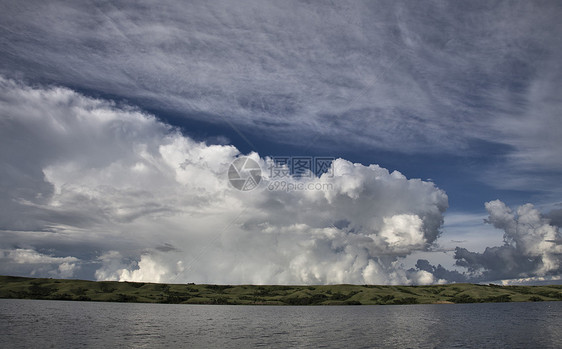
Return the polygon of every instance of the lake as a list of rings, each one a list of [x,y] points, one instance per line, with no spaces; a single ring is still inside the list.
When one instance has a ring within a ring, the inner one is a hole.
[[[200,348],[233,347],[247,348],[252,347],[369,348],[373,347],[470,348],[492,347],[497,348],[562,348],[562,302],[461,304],[366,306],[259,306],[189,305],[53,301],[0,299],[0,343],[5,348],[51,347],[56,348],[107,347],[137,348],[180,347]]]

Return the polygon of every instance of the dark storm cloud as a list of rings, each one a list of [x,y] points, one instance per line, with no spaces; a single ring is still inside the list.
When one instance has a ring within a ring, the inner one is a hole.
[[[418,270],[422,270],[430,273],[438,280],[444,280],[448,282],[468,282],[466,275],[455,271],[448,270],[441,265],[434,266],[430,264],[430,262],[426,260],[421,259],[417,261],[415,266]]]
[[[425,260],[417,260],[416,269],[430,272],[438,279],[453,281],[485,282],[489,281],[517,279],[539,280],[539,278],[554,277],[556,281],[562,276],[562,248],[560,232],[557,226],[552,225],[550,220],[544,217],[530,203],[519,207],[514,211],[507,207],[503,202],[497,200],[486,203],[489,216],[486,222],[503,231],[504,235],[504,245],[485,248],[484,253],[472,252],[465,248],[457,247],[454,256],[457,266],[465,268],[466,272],[462,273],[447,270],[440,265],[435,267]]]
[[[550,222],[550,223],[557,226],[558,227],[562,227],[562,209],[553,209],[544,216],[551,221]],[[556,205],[560,207],[560,204]]]

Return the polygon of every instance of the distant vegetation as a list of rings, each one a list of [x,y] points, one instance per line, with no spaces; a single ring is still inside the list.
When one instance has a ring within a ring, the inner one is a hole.
[[[537,301],[562,301],[562,285],[536,286],[511,286],[460,284],[425,286],[326,285],[312,286],[201,285],[191,284],[165,284],[147,283],[70,280],[0,276],[0,298],[93,301],[192,304],[301,305],[370,305],[452,303],[514,302]]]

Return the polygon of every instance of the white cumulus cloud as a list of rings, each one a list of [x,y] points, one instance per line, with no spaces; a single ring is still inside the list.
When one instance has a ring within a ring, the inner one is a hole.
[[[77,258],[69,256],[63,257],[58,257],[38,252],[32,249],[16,248],[14,249],[0,249],[0,273],[4,275],[10,275],[14,273],[25,274],[28,276],[66,278],[75,276],[75,272],[79,270],[81,261]]]
[[[2,78],[0,107],[2,151],[3,195],[0,200],[2,245],[9,257],[21,244],[35,250],[48,248],[70,259],[59,262],[59,274],[118,280],[174,282],[253,283],[437,283],[426,271],[405,270],[400,261],[413,252],[428,249],[438,238],[447,204],[447,195],[432,183],[406,177],[375,165],[365,166],[337,158],[332,164],[332,171],[315,178],[286,178],[290,184],[323,184],[313,190],[275,191],[265,189],[273,180],[266,172],[273,159],[255,153],[249,154],[264,170],[262,186],[250,192],[242,192],[228,184],[227,167],[240,153],[234,146],[196,142],[148,114],[134,108],[104,100],[85,97],[69,89],[58,87],[34,87]],[[80,259],[85,274],[72,274],[74,258]]]

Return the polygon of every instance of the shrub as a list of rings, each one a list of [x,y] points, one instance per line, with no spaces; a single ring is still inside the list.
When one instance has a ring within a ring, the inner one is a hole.
[[[51,298],[51,299],[56,300],[73,300],[73,298],[70,294],[66,293],[61,293],[63,294],[54,294]]]
[[[348,294],[343,294],[339,292],[333,293],[330,298],[333,300],[347,300],[359,292],[357,291],[353,291]]]
[[[416,304],[418,303],[417,298],[413,297],[405,297],[407,298],[398,299],[394,300],[393,304]]]
[[[132,295],[128,295],[119,293],[117,296],[116,301],[119,302],[135,302],[137,301],[137,297]]]
[[[44,287],[37,284],[34,284],[29,287],[29,293],[33,296],[42,297],[49,296],[53,291],[54,293],[55,289],[47,287]]]
[[[82,287],[78,287],[78,288],[73,289],[70,291],[76,295],[80,296],[81,295],[85,295],[87,290],[87,289]]]
[[[462,294],[453,297],[449,300],[455,303],[474,303],[478,302],[478,300],[466,294]]]
[[[205,287],[210,290],[212,290],[218,293],[223,293],[226,289],[231,288],[234,286],[226,285],[206,285]]]
[[[511,296],[506,294],[502,294],[504,295],[492,296],[488,297],[484,299],[483,300],[483,301],[488,302],[510,302],[511,300]]]
[[[103,293],[111,293],[117,289],[113,287],[112,287],[110,283],[101,282],[99,285],[100,289]]]
[[[387,295],[383,296],[379,299],[383,302],[388,302],[394,300],[395,296],[391,295]]]
[[[315,294],[309,297],[292,297],[284,298],[282,301],[287,304],[292,305],[311,305],[318,304],[324,301],[328,298],[326,295],[322,294]]]

